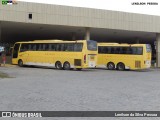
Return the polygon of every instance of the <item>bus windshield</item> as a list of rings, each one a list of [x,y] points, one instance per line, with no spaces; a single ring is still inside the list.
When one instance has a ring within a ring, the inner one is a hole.
[[[87,49],[93,51],[97,51],[97,42],[92,40],[88,40],[87,43]]]
[[[150,44],[146,44],[146,50],[147,52],[151,52],[151,45]]]

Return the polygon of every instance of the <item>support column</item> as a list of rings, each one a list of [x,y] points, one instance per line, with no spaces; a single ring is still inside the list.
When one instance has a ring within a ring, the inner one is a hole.
[[[72,40],[76,40],[76,33],[74,32],[72,32]]]
[[[156,66],[159,67],[160,67],[160,33],[157,33],[156,36]]]
[[[91,28],[87,27],[85,33],[85,40],[90,40],[90,29]]]
[[[0,22],[0,43],[2,43],[2,35],[1,24],[1,20]]]

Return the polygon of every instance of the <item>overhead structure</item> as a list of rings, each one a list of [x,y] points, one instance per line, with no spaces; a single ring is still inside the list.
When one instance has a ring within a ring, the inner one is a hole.
[[[126,43],[148,43],[152,44],[156,40],[159,44],[160,24],[160,16],[148,15],[131,13],[114,11],[87,8],[56,5],[36,3],[17,1],[17,4],[7,5],[3,5],[0,2],[0,43],[13,43],[17,41],[31,40],[38,39],[62,39],[67,40],[84,39],[88,40],[89,39],[93,39],[98,41],[102,41]],[[157,58],[160,62],[159,51],[157,49]],[[157,63],[157,66],[160,67],[160,63]],[[157,43],[157,48],[160,47]]]

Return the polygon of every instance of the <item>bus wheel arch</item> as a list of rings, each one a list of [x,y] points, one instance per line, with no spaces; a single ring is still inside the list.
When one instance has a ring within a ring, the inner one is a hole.
[[[62,70],[60,69],[62,69],[62,63],[59,61],[58,60],[55,64],[56,69]]]
[[[23,66],[23,62],[22,59],[19,59],[18,62],[18,66],[21,67]]]
[[[119,70],[125,70],[125,64],[123,62],[119,62],[116,67],[118,71]]]
[[[71,68],[70,63],[67,61],[65,61],[63,65],[63,69],[66,70],[70,70]]]
[[[115,68],[115,64],[112,62],[108,62],[107,64],[107,68],[110,70],[114,70]]]

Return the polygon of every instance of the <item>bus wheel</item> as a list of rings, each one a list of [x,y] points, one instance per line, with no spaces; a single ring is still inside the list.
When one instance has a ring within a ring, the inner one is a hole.
[[[23,65],[23,61],[21,60],[18,61],[18,66],[22,67]]]
[[[76,68],[76,70],[81,71],[83,69],[81,68]]]
[[[62,69],[62,66],[61,61],[60,63],[59,61],[55,63],[55,67],[60,70]]]
[[[115,64],[111,62],[110,61],[107,65],[107,68],[110,70],[114,70],[115,68]]]
[[[125,70],[125,65],[122,63],[118,63],[117,65],[117,69],[120,70]]]
[[[64,70],[70,70],[70,63],[69,62],[65,62],[63,66]]]

